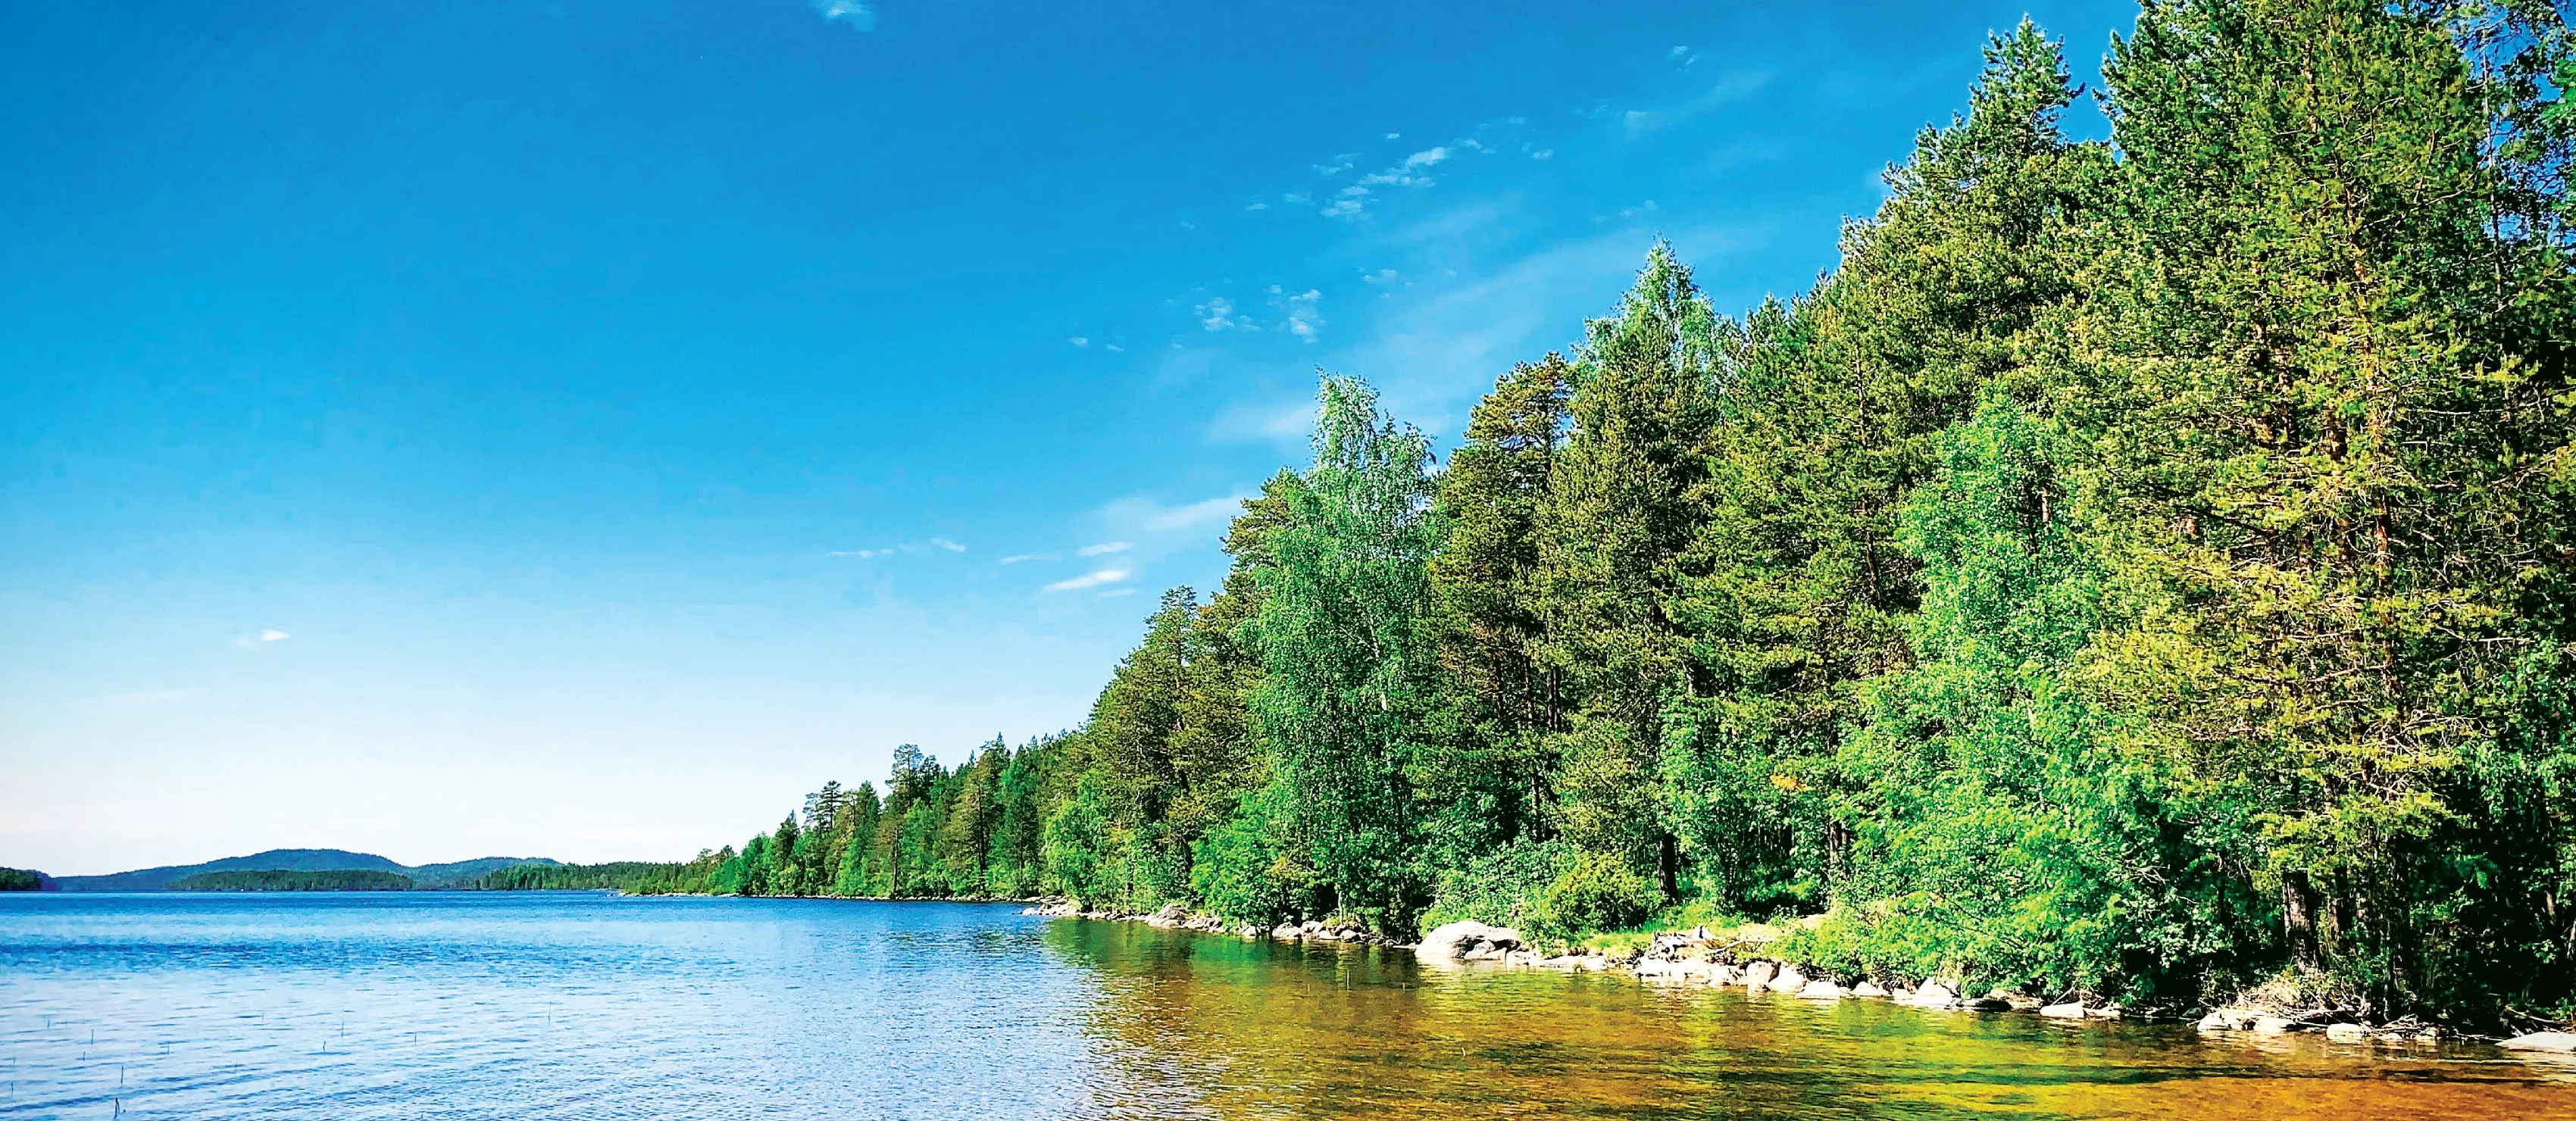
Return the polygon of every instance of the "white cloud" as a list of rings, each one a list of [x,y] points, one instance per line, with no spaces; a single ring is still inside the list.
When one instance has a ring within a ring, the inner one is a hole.
[[[1034,561],[1052,561],[1061,559],[1061,553],[1042,553],[1020,554],[1001,558],[998,563],[1005,565],[1010,565]]]
[[[1238,327],[1247,328],[1253,327],[1249,322],[1235,318],[1233,302],[1219,295],[1195,306],[1194,312],[1204,330],[1211,332],[1219,332]]]
[[[1303,341],[1313,342],[1323,321],[1318,310],[1320,291],[1313,289],[1294,294],[1283,293],[1279,286],[1273,286],[1270,290],[1274,297],[1274,302],[1286,312],[1285,329]]]
[[[1384,139],[1388,141],[1393,141],[1401,139],[1401,134],[1397,132],[1389,132],[1385,134]]]
[[[1314,200],[1311,192],[1290,192],[1281,196],[1284,203],[1291,205],[1308,205]]]
[[[1070,344],[1078,348],[1084,348],[1089,346],[1091,341],[1089,338],[1081,336],[1074,336],[1069,339]]]
[[[1123,353],[1125,349],[1122,345],[1114,344],[1105,344],[1104,349],[1110,352],[1114,352]]]
[[[1353,184],[1338,191],[1335,200],[1320,212],[1327,217],[1351,218],[1363,215],[1376,196],[1370,187],[1428,188],[1438,183],[1426,170],[1447,161],[1459,149],[1488,151],[1483,143],[1472,137],[1414,152],[1389,167],[1362,175]],[[1329,168],[1317,164],[1317,171],[1335,174],[1350,167],[1346,162]]]
[[[1400,274],[1394,268],[1381,268],[1372,272],[1362,274],[1362,278],[1365,283],[1377,286],[1386,286],[1395,283],[1399,278]]]
[[[966,552],[968,547],[944,537],[933,537],[923,541],[904,543],[886,547],[830,551],[827,555],[833,557],[843,557],[865,560],[898,555],[913,554],[934,550],[956,553]]]
[[[1123,541],[1109,541],[1082,547],[1076,551],[1079,556],[1088,557],[1126,552],[1131,548],[1131,543]]]
[[[1253,212],[1264,211],[1270,208],[1267,202],[1256,201],[1248,204],[1244,209],[1248,212]]]
[[[1552,159],[1554,154],[1553,149],[1540,149],[1533,151],[1530,155],[1530,159],[1538,161],[1544,161]]]
[[[1084,589],[1121,582],[1129,578],[1131,573],[1124,569],[1103,569],[1047,585],[1043,590],[1049,593]]]
[[[876,24],[876,14],[870,6],[857,0],[812,0],[812,7],[828,22],[841,22],[860,32],[872,31]]]
[[[259,635],[259,640],[263,642],[276,642],[288,639],[292,636],[287,632],[275,629],[263,629]]]

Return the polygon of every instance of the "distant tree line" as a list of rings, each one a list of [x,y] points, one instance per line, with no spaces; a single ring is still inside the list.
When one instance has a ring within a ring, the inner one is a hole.
[[[712,873],[731,852],[728,848],[723,854],[703,853],[693,861],[682,863],[628,861],[586,865],[528,863],[497,869],[458,886],[465,890],[615,890],[633,894],[708,893]]]
[[[195,874],[173,882],[170,890],[189,891],[401,891],[414,889],[414,882],[406,875],[378,870],[334,870],[312,871],[262,870],[231,870]]]
[[[1169,591],[1079,729],[1012,748],[989,742],[953,770],[906,746],[886,789],[827,787],[712,871],[710,889],[749,895],[1068,896],[1137,912],[1175,901],[1252,922],[1337,914],[1392,932],[1465,916],[1559,934],[1727,916],[1824,915],[1806,951],[1832,967],[2177,1001],[2282,981],[2398,1013],[2429,1009],[2472,1018],[2576,1013],[2576,385],[2570,32],[2550,5],[2520,0],[2150,0],[2105,63],[2108,140],[2072,139],[2059,118],[2078,97],[2057,44],[2028,24],[1992,40],[1965,114],[1921,133],[1875,215],[1844,227],[1839,265],[1802,296],[1722,316],[1667,247],[1573,350],[1516,366],[1477,407],[1446,466],[1358,380],[1324,379],[1311,465],[1273,477],[1226,534],[1234,568],[1214,595]]]
[[[0,892],[11,891],[33,891],[44,890],[44,876],[36,871],[11,868],[0,868]]]

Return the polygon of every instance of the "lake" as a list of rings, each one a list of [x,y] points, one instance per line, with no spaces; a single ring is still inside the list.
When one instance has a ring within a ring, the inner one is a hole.
[[[1408,952],[1275,944],[1113,923],[1029,917],[1003,905],[621,897],[583,893],[223,894],[25,894],[0,895],[0,1116],[99,1118],[950,1118],[954,1117],[1867,1118],[2576,1118],[2576,1070],[2536,1067],[2476,1046],[2380,1052],[2313,1039],[2204,1042],[2185,1026],[2056,1023],[2018,1015],[1928,1012],[1869,1000],[1820,1005],[1718,990],[1648,988],[1627,977],[1419,970]]]

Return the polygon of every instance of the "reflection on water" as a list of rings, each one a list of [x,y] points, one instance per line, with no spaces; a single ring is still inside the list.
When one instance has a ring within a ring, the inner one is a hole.
[[[1788,998],[1644,987],[1630,979],[1505,972],[1421,973],[1406,952],[1286,946],[1109,923],[1028,918],[998,906],[416,893],[397,896],[0,896],[0,1116],[237,1118],[1654,1117],[2576,1117],[2576,1088],[2477,1047],[2370,1059],[2305,1036],[2263,1048],[2198,1040],[2188,1029],[1925,1012],[1865,1000],[1818,1006]]]
[[[1047,945],[1101,978],[1086,1023],[1131,1084],[1151,1094],[1106,1104],[1113,1114],[1230,1117],[1487,1117],[1792,1118],[1970,1117],[2355,1119],[2383,1117],[2576,1118],[2576,1086],[2482,1047],[2390,1051],[2327,1045],[2314,1036],[2272,1038],[2266,1045],[2204,1040],[2186,1026],[2055,1022],[2025,1015],[1929,1012],[1866,999],[1827,1003],[1702,988],[1647,987],[1630,978],[1498,970],[1420,971],[1407,952],[1250,942],[1125,924],[1064,920],[1047,930]]]

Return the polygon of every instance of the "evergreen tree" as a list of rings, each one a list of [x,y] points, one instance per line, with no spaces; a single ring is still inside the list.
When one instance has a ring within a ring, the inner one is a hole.
[[[1616,316],[1592,322],[1567,407],[1574,425],[1534,512],[1541,578],[1537,606],[1546,631],[1539,658],[1573,697],[1570,729],[1554,738],[1564,761],[1557,783],[1564,831],[1573,843],[1656,878],[1663,903],[1679,899],[1676,838],[1654,804],[1663,747],[1664,701],[1688,689],[1687,640],[1669,611],[1683,574],[1678,565],[1702,520],[1700,497],[1716,410],[1713,392],[1724,327],[1668,245],[1657,244]]]

